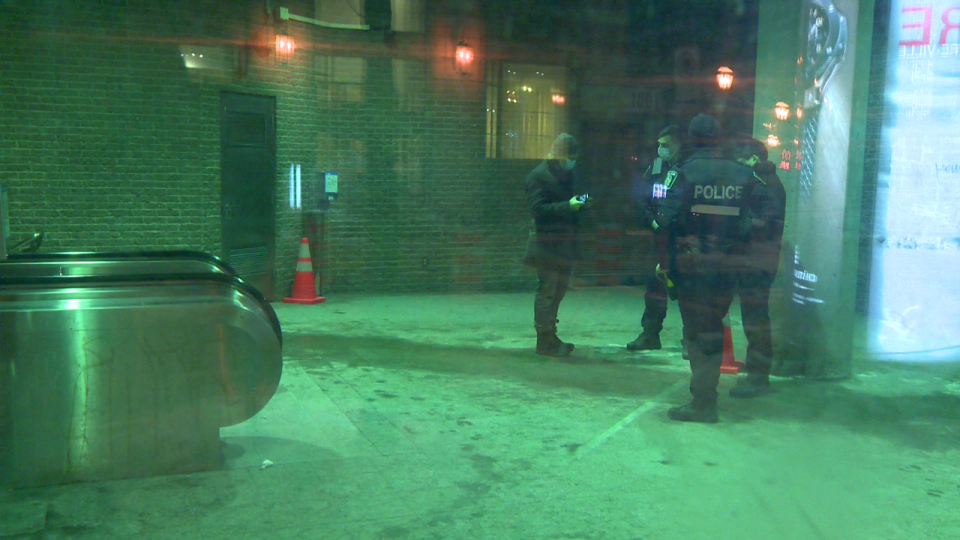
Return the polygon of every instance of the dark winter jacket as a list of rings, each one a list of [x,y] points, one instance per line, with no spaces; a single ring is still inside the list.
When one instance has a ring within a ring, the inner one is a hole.
[[[583,188],[578,182],[574,171],[566,171],[561,169],[557,160],[544,160],[528,174],[526,181],[526,195],[532,218],[534,222],[524,258],[524,263],[532,266],[550,268],[570,268],[578,259],[578,247],[579,213],[585,209],[575,211],[570,207],[569,200],[575,195],[584,194],[578,190]]]
[[[749,236],[750,210],[749,204],[755,186],[760,183],[751,169],[737,162],[725,158],[713,147],[701,147],[668,173],[664,181],[668,196],[659,205],[658,221],[668,232],[670,257],[691,254],[696,256],[684,258],[696,267],[707,263],[730,267],[741,264]],[[677,263],[670,261],[671,268]],[[697,271],[705,271],[701,266]]]
[[[786,196],[784,187],[776,172],[776,167],[772,162],[766,161],[757,164],[754,168],[754,174],[759,180],[751,201],[751,209],[754,216],[752,223],[750,238],[750,254],[757,268],[773,275],[778,270],[785,217]]]

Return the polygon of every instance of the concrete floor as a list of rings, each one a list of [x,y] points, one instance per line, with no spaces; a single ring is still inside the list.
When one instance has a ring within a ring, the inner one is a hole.
[[[221,471],[167,477],[82,484],[0,493],[0,537],[42,539],[502,539],[665,540],[960,539],[960,369],[957,365],[917,366],[859,363],[857,376],[839,383],[776,379],[774,395],[743,402],[725,396],[734,379],[724,375],[720,425],[675,424],[664,417],[667,407],[687,401],[688,368],[680,357],[678,316],[672,303],[662,351],[632,354],[622,347],[637,335],[642,299],[632,287],[572,290],[561,309],[561,338],[577,343],[577,355],[568,359],[549,359],[532,354],[532,294],[336,297],[316,306],[275,305],[284,329],[285,367],[279,391],[261,413],[248,422],[221,430],[225,460]],[[734,316],[738,357],[743,357],[742,333]]]

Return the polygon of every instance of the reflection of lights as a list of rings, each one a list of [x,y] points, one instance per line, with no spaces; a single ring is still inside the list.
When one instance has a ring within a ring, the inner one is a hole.
[[[794,145],[799,145],[799,139],[797,138],[796,137],[793,141]]]
[[[717,69],[717,81],[719,88],[723,90],[727,90],[731,88],[734,80],[734,74],[733,70],[728,67],[724,66]]]
[[[767,138],[767,142],[766,140],[768,146],[773,147],[779,146],[780,142],[779,138],[773,134],[769,134]]]
[[[186,68],[195,69],[212,69],[227,70],[233,68],[233,59],[231,55],[229,59],[225,47],[201,45],[181,45],[179,48],[182,62]]]
[[[558,105],[563,105],[565,102],[565,98],[563,95],[559,94],[552,94],[552,102]]]
[[[789,161],[781,161],[779,168],[783,170],[789,170],[791,169],[791,165]]]
[[[803,109],[799,107],[798,107],[796,111],[796,115],[798,119],[801,119],[803,116]]]
[[[292,57],[296,49],[295,41],[289,36],[282,34],[276,34],[275,47],[277,56],[281,61],[285,62]]]
[[[532,92],[533,90],[533,88],[529,86],[525,85],[523,87],[522,85],[522,90],[526,92]]]
[[[783,102],[776,103],[774,112],[777,119],[782,121],[786,120],[789,116],[790,110],[789,105]]]

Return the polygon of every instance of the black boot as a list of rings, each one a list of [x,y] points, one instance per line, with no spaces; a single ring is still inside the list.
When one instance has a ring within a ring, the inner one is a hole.
[[[573,344],[562,342],[557,336],[555,331],[538,331],[537,336],[537,340],[536,353],[547,356],[564,357],[570,355],[574,348]]]
[[[707,404],[700,405],[695,401],[685,405],[668,409],[668,417],[673,420],[687,422],[710,423],[717,423],[719,420],[718,412],[715,404],[711,405]]]
[[[729,390],[729,396],[737,398],[749,398],[758,397],[766,394],[770,392],[769,378],[766,376],[749,374],[745,377],[738,378],[734,387]]]
[[[558,339],[559,345],[560,350],[563,351],[563,356],[568,356],[572,353],[576,346],[572,343],[564,342]]]
[[[629,350],[657,350],[661,349],[661,342],[659,336],[660,335],[649,333],[645,331],[639,335],[637,339],[627,344],[626,347]]]

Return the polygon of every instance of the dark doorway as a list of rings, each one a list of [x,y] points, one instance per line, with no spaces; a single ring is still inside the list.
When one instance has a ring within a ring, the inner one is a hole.
[[[231,265],[243,279],[257,288],[269,299],[274,298],[274,275],[276,191],[276,135],[275,128],[276,102],[274,97],[221,92],[221,176],[223,259]]]

